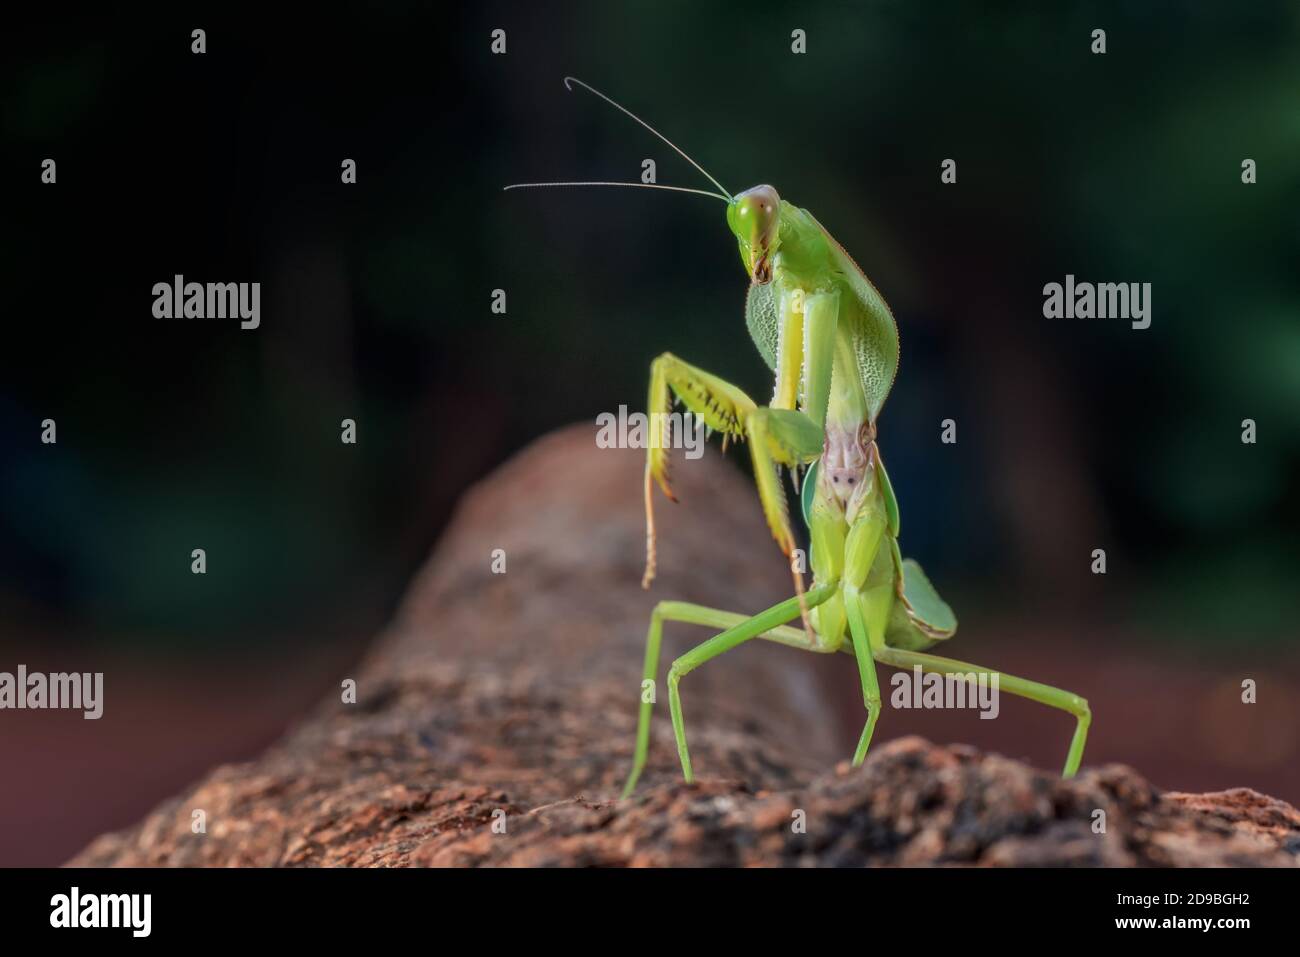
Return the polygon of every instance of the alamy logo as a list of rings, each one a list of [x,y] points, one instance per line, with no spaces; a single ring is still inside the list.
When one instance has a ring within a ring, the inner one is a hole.
[[[1075,282],[1074,274],[1067,274],[1064,284],[1053,282],[1045,284],[1043,288],[1044,301],[1043,314],[1046,318],[1115,318],[1130,319],[1133,329],[1147,329],[1151,323],[1151,283],[1107,283]]]
[[[979,709],[981,719],[995,719],[1000,712],[999,693],[1000,675],[996,672],[940,673],[923,671],[921,665],[916,665],[911,673],[900,671],[891,676],[892,693],[890,700],[892,707],[899,709]]]
[[[702,456],[707,435],[704,421],[689,412],[652,413],[648,416],[640,412],[629,413],[626,405],[620,405],[618,415],[609,412],[599,413],[595,423],[600,427],[595,441],[598,448],[631,448],[635,449],[671,447],[685,449],[685,458],[695,460]],[[664,442],[666,429],[668,442]]]
[[[260,324],[260,282],[205,283],[185,282],[182,275],[176,274],[172,283],[156,282],[152,289],[154,295],[153,314],[156,318],[240,318],[242,329],[257,329]]]
[[[81,894],[78,887],[73,886],[68,894],[56,894],[51,899],[50,926],[56,928],[130,928],[134,937],[148,937],[151,932],[151,894]]]
[[[0,672],[0,709],[83,709],[85,719],[99,719],[103,712],[103,673],[52,673],[28,672],[25,665],[19,665],[16,673]]]

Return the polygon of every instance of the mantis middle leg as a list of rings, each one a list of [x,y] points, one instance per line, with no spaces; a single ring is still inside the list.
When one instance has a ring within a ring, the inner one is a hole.
[[[1062,776],[1066,778],[1073,777],[1079,768],[1091,719],[1091,712],[1087,701],[1076,694],[1047,685],[1013,676],[977,665],[929,654],[886,647],[876,648],[875,657],[881,662],[895,667],[909,669],[919,664],[923,670],[943,674],[968,675],[981,672],[999,675],[999,687],[1012,693],[1067,712],[1076,717],[1076,727],[1067,756]]]
[[[845,586],[845,605],[855,658],[858,666],[864,701],[868,716],[852,759],[852,767],[859,767],[864,761],[882,705],[875,665],[873,649],[883,645],[883,638],[893,596],[891,587],[887,584],[873,587],[864,592],[852,585]]]
[[[853,757],[852,765],[858,768],[864,761],[882,705],[875,665],[874,651],[884,646],[885,631],[894,596],[891,579],[880,581],[871,579],[871,571],[876,562],[888,520],[886,514],[878,509],[869,509],[859,516],[850,530],[845,547],[846,558],[844,588],[844,600],[854,654],[859,670],[864,702],[868,715]]]
[[[668,678],[672,719],[679,754],[687,782],[694,780],[686,745],[678,689],[680,678],[706,661],[752,638],[758,637],[813,651],[832,653],[836,647],[822,645],[799,630],[783,626],[800,613],[797,596],[751,617],[683,602],[660,602],[653,611],[647,637],[644,680],[653,683],[656,679],[663,624],[665,620],[696,624],[726,629],[673,662]],[[653,700],[642,698],[633,767],[621,796],[625,798],[632,793],[646,762]],[[814,606],[823,602],[835,591],[836,583],[816,587],[806,598]]]

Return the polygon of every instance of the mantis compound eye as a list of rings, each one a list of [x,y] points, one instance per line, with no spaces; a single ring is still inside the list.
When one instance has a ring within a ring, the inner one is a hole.
[[[740,244],[742,256],[749,271],[755,282],[762,284],[771,280],[771,259],[779,232],[780,200],[775,188],[765,185],[760,185],[740,193],[728,207],[728,222]]]
[[[750,246],[759,249],[766,249],[776,234],[779,220],[780,198],[775,189],[768,185],[760,185],[741,193],[737,198],[737,215],[739,230]]]

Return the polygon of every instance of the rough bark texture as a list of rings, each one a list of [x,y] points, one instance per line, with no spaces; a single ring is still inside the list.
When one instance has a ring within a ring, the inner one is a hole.
[[[646,625],[654,600],[670,597],[753,612],[786,595],[789,585],[744,476],[713,457],[678,463],[676,481],[685,505],[660,507],[660,579],[649,595],[639,588],[643,542],[640,455],[595,449],[590,428],[576,428],[544,438],[469,492],[439,547],[413,584],[401,612],[357,675],[358,703],[329,702],[255,762],[218,768],[128,831],[101,836],[71,862],[77,865],[252,865],[263,866],[984,864],[989,865],[1296,865],[1300,860],[1300,814],[1289,805],[1245,789],[1202,795],[1163,793],[1118,764],[1085,771],[1074,781],[963,747],[937,747],[915,737],[879,744],[859,771],[841,764],[846,738],[820,688],[819,668],[846,663],[753,643],[728,654],[725,667],[701,668],[682,684],[687,727],[699,785],[682,785],[664,700],[657,707],[650,764],[633,800],[613,802],[630,762]],[[660,678],[672,658],[709,633],[679,626],[666,635]],[[206,813],[206,834],[190,831],[195,808]],[[492,552],[504,549],[506,574],[492,573]],[[1106,811],[1105,834],[1092,830],[1096,810]]]

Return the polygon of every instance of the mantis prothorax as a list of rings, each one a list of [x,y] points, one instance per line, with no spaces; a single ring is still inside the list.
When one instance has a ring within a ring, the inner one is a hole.
[[[812,588],[806,591],[794,563],[795,596],[752,616],[682,602],[660,601],[651,614],[644,661],[644,679],[655,683],[664,621],[718,628],[720,632],[673,661],[667,677],[671,718],[685,780],[694,778],[685,735],[679,688],[681,679],[697,667],[751,639],[760,638],[819,653],[847,652],[856,658],[867,718],[852,759],[855,767],[864,761],[882,704],[874,663],[953,676],[968,681],[996,674],[1000,689],[1070,713],[1077,720],[1062,774],[1071,778],[1080,765],[1091,717],[1087,701],[1069,691],[925,652],[956,633],[957,619],[915,562],[900,555],[898,506],[877,443],[876,421],[894,380],[899,354],[897,328],[890,307],[848,254],[811,213],[780,198],[775,188],[763,184],[733,195],[697,163],[643,120],[580,80],[565,78],[566,89],[576,83],[627,114],[679,153],[717,187],[717,192],[651,184],[598,182],[517,184],[508,188],[571,185],[641,186],[713,196],[727,203],[726,218],[751,281],[746,304],[746,327],[776,380],[771,404],[761,407],[737,387],[666,352],[651,363],[649,412],[668,413],[674,396],[724,439],[748,442],[762,509],[775,540],[789,559],[796,545],[778,468],[807,469],[799,496],[811,543]],[[668,474],[668,435],[663,431],[649,444],[646,467],[647,563],[643,586],[648,587],[656,571],[652,482],[674,501]],[[631,795],[647,759],[653,697],[642,696],[633,764],[622,795]],[[666,430],[668,415],[653,418]],[[802,617],[803,629],[787,626]]]

